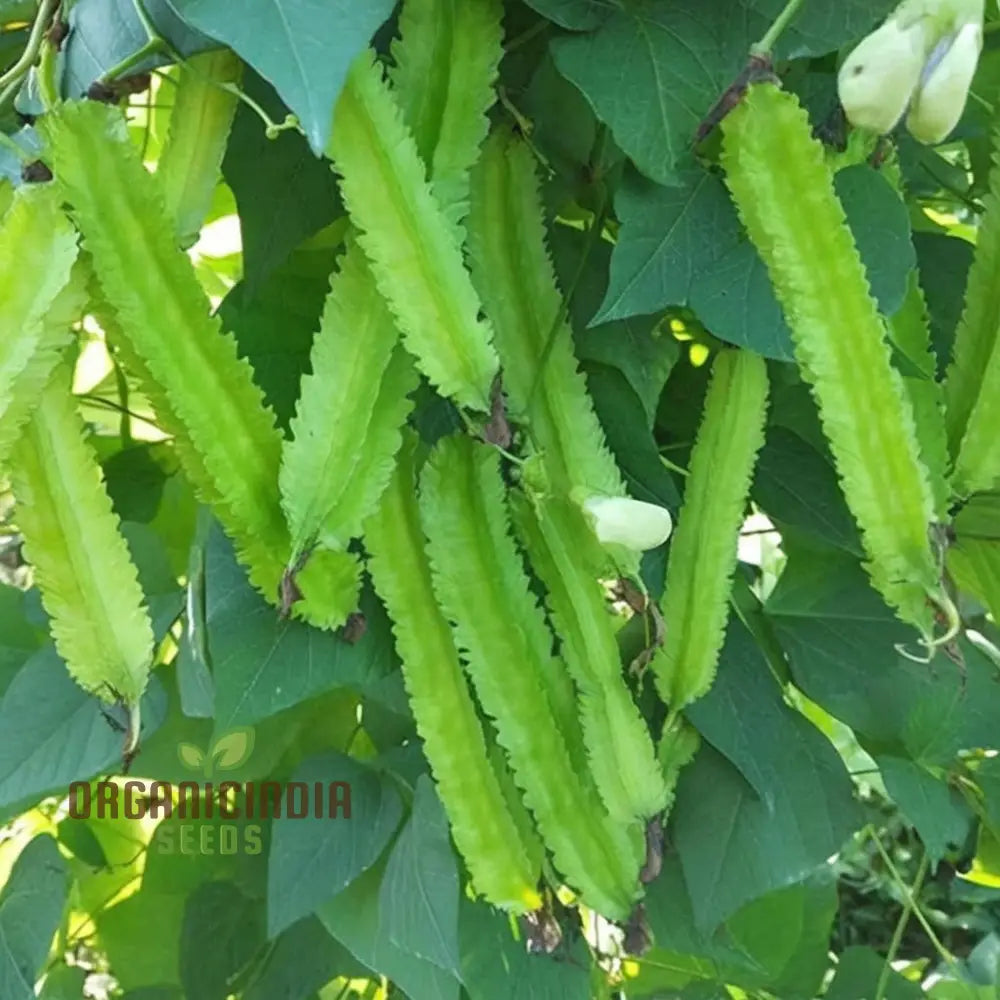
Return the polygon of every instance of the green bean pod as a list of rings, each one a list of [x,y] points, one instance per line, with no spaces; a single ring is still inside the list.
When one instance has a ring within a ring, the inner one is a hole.
[[[366,542],[374,585],[389,611],[412,710],[456,843],[470,871],[474,887],[493,904],[517,913],[542,905],[536,886],[540,874],[537,851],[529,850],[508,805],[490,760],[484,735],[447,621],[435,602],[416,494],[416,440],[408,435],[392,478],[375,512],[366,523]]]
[[[18,522],[44,607],[50,617],[53,640],[71,675],[82,687],[109,702],[122,698],[129,706],[136,707],[145,689],[154,653],[153,630],[135,568],[111,504],[95,454],[85,439],[85,428],[70,391],[72,371],[68,364],[58,365],[39,399],[12,454],[12,483],[17,505]]]
[[[625,919],[639,895],[638,870],[641,863],[641,825],[626,830],[607,814],[588,775],[574,766],[542,678],[552,667],[552,639],[536,599],[532,596],[518,552],[511,537],[497,452],[468,438],[449,438],[438,444],[421,477],[421,515],[428,546],[434,590],[443,614],[453,623],[454,637],[485,712],[494,720],[498,741],[508,754],[517,783],[560,872],[586,903],[610,918]]]
[[[904,619],[919,628],[928,642],[934,628],[934,606],[948,606],[928,531],[935,512],[928,474],[921,460],[913,412],[898,372],[893,368],[886,333],[820,144],[812,136],[808,117],[795,98],[771,83],[752,85],[738,107],[725,119],[722,159],[727,183],[751,239],[764,262],[790,328],[801,373],[813,390],[825,435],[829,441],[846,500],[861,530],[873,584]]]
[[[682,508],[670,547],[661,609],[666,629],[665,643],[652,662],[659,691],[674,713],[703,695],[714,679],[728,619],[730,590],[737,563],[739,532],[743,524],[756,456],[763,445],[768,393],[767,368],[762,358],[747,351],[725,349],[716,357],[700,426],[691,457]]]

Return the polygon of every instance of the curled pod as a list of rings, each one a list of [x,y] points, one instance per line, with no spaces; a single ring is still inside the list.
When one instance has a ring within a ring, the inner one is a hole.
[[[161,183],[168,214],[173,218],[177,240],[185,249],[196,242],[203,223],[210,209],[214,192],[220,177],[221,166],[238,101],[237,92],[226,88],[239,82],[242,66],[238,57],[228,49],[219,49],[190,56],[180,67],[175,96],[164,146],[157,165],[157,175]]]
[[[103,300],[112,311],[126,349],[162,422],[170,429],[185,471],[202,499],[209,504],[233,541],[254,585],[269,600],[277,604],[279,584],[288,565],[291,543],[277,491],[282,440],[246,360],[239,359],[233,337],[223,334],[187,255],[177,246],[159,183],[144,167],[117,111],[96,102],[66,102],[41,120],[59,190],[67,200],[91,257]],[[306,591],[296,613],[318,624],[342,623],[356,605],[356,593],[343,593],[343,606],[329,606],[330,591],[325,591],[318,607]],[[342,552],[345,568],[357,560]]]
[[[725,119],[722,160],[727,183],[751,239],[764,262],[790,327],[799,368],[812,389],[846,500],[862,532],[871,579],[884,598],[927,637],[933,633],[934,605],[949,606],[940,581],[940,568],[928,535],[935,504],[920,454],[913,411],[899,375],[893,367],[885,329],[819,143],[812,136],[807,115],[794,97],[768,82],[751,86],[740,105]]]
[[[504,388],[513,416],[525,426],[535,448],[542,454],[549,482],[561,494],[578,488],[583,494],[613,497],[625,494],[621,474],[608,447],[573,350],[572,336],[545,243],[544,216],[533,158],[526,145],[502,130],[491,135],[472,174],[471,210],[467,224],[473,277],[493,325],[495,341],[503,369]]]
[[[409,351],[438,390],[461,405],[484,412],[489,410],[491,386],[498,368],[489,325],[479,318],[480,304],[455,239],[455,229],[432,190],[413,135],[408,128],[373,53],[365,51],[355,60],[335,110],[333,133],[328,152],[340,176],[343,197],[379,287],[389,305]]]
[[[514,778],[560,873],[586,903],[611,919],[626,919],[640,893],[638,874],[643,849],[641,823],[625,827],[607,815],[588,773],[573,765],[562,728],[546,692],[545,675],[552,670],[552,640],[510,533],[497,451],[466,438],[452,437],[438,444],[422,474],[420,506],[434,589],[442,613],[453,625],[453,634],[485,712],[493,719],[498,742],[508,754]]]
[[[11,479],[17,506],[17,519],[44,608],[50,617],[53,640],[71,675],[83,688],[111,702],[120,697],[131,707],[137,706],[145,688],[154,653],[154,636],[135,568],[111,504],[96,457],[85,439],[85,428],[70,390],[72,375],[69,365],[59,364],[38,400],[11,457]]]
[[[19,186],[10,207],[0,222],[0,463],[4,462],[22,427],[69,341],[69,324],[77,319],[84,303],[80,275],[72,273],[78,252],[76,231],[61,209],[59,192],[52,184]]]
[[[376,590],[389,611],[412,710],[457,845],[470,872],[475,889],[493,904],[515,912],[534,910],[542,904],[536,886],[540,872],[539,850],[526,846],[526,838],[513,815],[488,755],[488,748],[449,627],[435,601],[416,495],[416,440],[408,437],[389,485],[376,510],[366,523],[366,543],[370,556],[369,566]]]
[[[531,563],[546,589],[546,602],[555,631],[560,640],[560,654],[576,686],[580,725],[591,771],[603,803],[611,817],[624,823],[651,817],[665,806],[668,793],[647,727],[624,680],[614,620],[598,578],[607,575],[608,561],[580,509],[566,498],[552,497],[534,504],[522,494],[512,498],[514,521]]]
[[[665,642],[652,661],[658,688],[674,714],[705,693],[714,679],[728,619],[729,597],[738,556],[738,543],[757,455],[763,444],[768,392],[767,366],[762,358],[747,351],[725,349],[716,357],[686,480],[684,501],[670,547],[661,609],[666,629]]]

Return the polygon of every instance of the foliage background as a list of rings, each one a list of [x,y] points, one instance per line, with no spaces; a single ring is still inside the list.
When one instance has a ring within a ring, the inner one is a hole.
[[[965,642],[968,676],[910,662],[895,649],[912,638],[867,585],[855,526],[840,495],[812,402],[792,364],[789,337],[762,265],[744,237],[720,178],[691,149],[696,126],[783,4],[774,0],[507,0],[498,120],[518,122],[545,169],[551,247],[595,404],[633,495],[678,509],[711,352],[724,340],[770,358],[773,401],[742,549],[737,606],[714,689],[689,710],[705,746],[680,781],[662,876],[650,888],[646,909],[655,946],[639,960],[602,959],[614,942],[571,930],[555,957],[528,956],[503,917],[461,895],[459,865],[413,729],[385,615],[372,593],[364,594],[365,635],[355,644],[276,617],[247,584],[222,533],[195,503],[137,388],[121,385],[95,325],[79,362],[77,385],[164,647],[147,699],[139,776],[177,781],[193,776],[177,747],[212,748],[227,732],[253,726],[254,751],[225,777],[353,781],[355,818],[351,823],[265,823],[261,853],[220,853],[217,821],[205,823],[194,854],[167,851],[176,832],[141,821],[67,820],[61,804],[68,782],[115,771],[121,739],[70,679],[46,638],[44,614],[21,569],[16,535],[3,542],[10,584],[0,589],[0,813],[0,997],[32,997],[39,974],[46,1000],[103,994],[146,1000],[403,995],[424,998],[643,996],[682,997],[995,998],[1000,950],[1000,684],[991,659]],[[319,157],[347,66],[373,35],[382,52],[395,32],[392,0],[245,0],[149,0],[155,25],[183,55],[226,43],[247,62],[243,88],[278,121],[290,108],[304,128],[269,140],[251,108],[239,106],[209,222],[193,252],[200,276],[282,422],[289,420],[344,226],[333,173]],[[869,165],[843,169],[836,181],[883,312],[898,309],[913,267],[927,293],[939,362],[948,357],[989,170],[989,123],[1000,67],[998,35],[990,31],[967,113],[949,145],[932,150],[898,138],[907,202]],[[836,57],[888,12],[887,0],[809,0],[778,48],[782,74],[822,126],[835,110]],[[145,41],[131,0],[77,0],[62,65],[66,96],[76,96]],[[129,110],[134,138],[154,165],[169,121],[172,86],[158,75]],[[0,2],[0,65],[15,60],[32,4]],[[30,85],[0,110],[2,128],[29,150],[34,136],[21,115],[36,112]],[[453,410],[424,390],[417,422],[429,440],[455,425]],[[607,205],[615,238],[586,254],[577,220]],[[967,605],[964,617],[985,638],[999,638],[985,606]],[[664,551],[643,562],[652,593],[663,587]],[[0,146],[0,174],[19,182],[20,161]],[[1000,571],[1000,540],[985,548]]]

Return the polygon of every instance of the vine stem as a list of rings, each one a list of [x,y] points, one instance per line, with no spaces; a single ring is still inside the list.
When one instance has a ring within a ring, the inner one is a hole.
[[[914,908],[914,899],[920,892],[929,867],[928,856],[924,853],[912,885],[907,892],[902,911],[895,927],[884,963],[878,979],[875,996],[875,1000],[884,1000],[885,994],[892,969],[892,965],[901,943],[904,932]]]
[[[778,40],[802,7],[806,0],[787,0],[785,7],[772,24],[761,40],[751,47],[751,54],[759,56],[769,56]]]
[[[916,900],[914,894],[906,885],[901,876],[878,837],[873,827],[869,825],[866,829],[889,872],[899,888],[904,900],[904,905],[908,906],[924,931],[932,945],[942,959],[947,965],[956,979],[960,980],[961,976],[954,957],[943,944],[930,924]]]
[[[141,0],[133,0],[134,10],[147,36],[147,41],[137,50],[101,75],[100,82],[106,84],[125,74],[151,57],[162,53],[168,55],[178,62],[183,61],[169,41],[161,35],[145,8]]]
[[[10,86],[21,81],[34,63],[38,55],[48,25],[52,18],[59,0],[42,0],[32,25],[26,46],[18,60],[4,74],[0,75],[0,91],[5,91]]]

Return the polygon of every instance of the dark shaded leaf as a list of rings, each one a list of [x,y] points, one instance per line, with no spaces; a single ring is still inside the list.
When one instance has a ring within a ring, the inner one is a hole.
[[[296,769],[291,782],[303,782],[311,804],[307,816],[285,816],[274,820],[268,868],[268,934],[273,937],[326,902],[376,862],[399,823],[402,813],[402,804],[394,785],[384,776],[361,763],[341,754],[328,753],[308,759]],[[325,808],[331,783],[346,783],[348,808],[331,817]],[[322,785],[324,807],[322,817],[315,816],[311,796],[313,783]]]
[[[39,834],[20,853],[0,894],[0,995],[6,1000],[35,1000],[34,984],[49,951],[53,937],[60,923],[67,898],[67,869],[53,837]]]
[[[263,123],[257,114],[241,102],[237,111],[222,166],[223,174],[236,199],[241,224],[244,281],[226,299],[243,296],[244,304],[265,294],[262,286],[276,269],[284,265],[294,248],[342,214],[337,186],[329,162],[314,155],[303,138],[295,132],[285,131],[272,140],[266,136]],[[268,83],[255,74],[247,73],[242,86],[272,117],[282,118],[284,106]],[[295,289],[282,289],[297,274],[293,267],[282,282],[272,286],[267,300],[285,291],[289,305],[294,305]]]
[[[388,860],[380,891],[380,924],[396,946],[459,976],[459,927],[458,923],[459,883],[457,862],[450,838],[448,821],[430,778],[422,775],[416,782],[411,815],[396,841]]]
[[[247,0],[236,17],[228,0],[168,0],[188,24],[234,49],[239,55],[272,84],[299,119],[316,155],[323,153],[329,139],[334,106],[352,62],[395,8],[394,0],[370,0],[362,5],[351,0]]]
[[[418,958],[396,947],[382,928],[379,908],[380,886],[384,866],[380,864],[369,869],[343,891],[320,907],[316,913],[330,933],[344,944],[359,961],[387,976],[409,996],[429,1000],[458,1000],[460,986],[456,979],[434,964]]]

